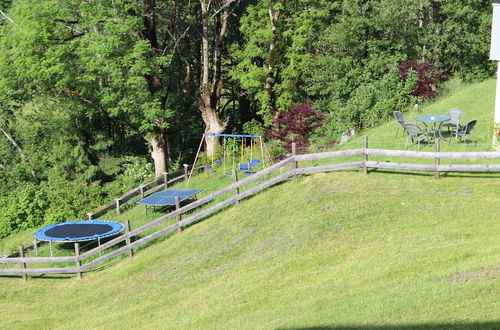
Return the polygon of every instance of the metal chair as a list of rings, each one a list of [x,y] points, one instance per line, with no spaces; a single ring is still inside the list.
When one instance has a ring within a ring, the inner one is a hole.
[[[417,150],[419,150],[420,146],[420,142],[424,140],[427,136],[425,132],[418,126],[414,124],[406,124],[403,126],[405,131],[407,132],[407,136],[405,144],[405,150],[407,150],[409,140],[411,139],[413,145],[417,143]]]
[[[458,108],[453,108],[447,111],[447,113],[450,117],[451,118],[449,122],[441,124],[439,129],[446,127],[447,127],[450,134],[451,136],[450,128],[454,128],[456,133],[457,132],[460,126],[459,122],[460,120],[463,116],[464,115],[464,111]]]
[[[397,129],[396,133],[396,137],[397,137],[400,129],[401,127],[404,131],[404,126],[406,123],[404,119],[404,116],[402,112],[400,111],[393,111],[393,115],[395,119],[398,123],[400,125]]]
[[[459,127],[456,132],[452,132],[449,139],[448,144],[450,144],[452,135],[453,136],[454,134],[458,140],[459,138],[460,142],[463,136],[470,135],[471,131],[474,127],[477,122],[477,120],[471,120],[473,121],[469,121],[467,124],[463,126],[459,126]]]

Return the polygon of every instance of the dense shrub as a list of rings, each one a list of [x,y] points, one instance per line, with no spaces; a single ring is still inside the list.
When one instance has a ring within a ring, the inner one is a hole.
[[[154,172],[152,164],[142,157],[133,157],[129,156],[124,158],[124,162],[120,166],[123,170],[123,172],[117,175],[114,181],[105,186],[105,191],[108,196],[118,197],[129,190],[138,186],[141,184],[154,179]]]
[[[101,188],[99,182],[89,183],[82,179],[78,179],[71,181],[62,180],[42,183],[38,185],[31,183],[26,183],[17,187],[6,195],[0,198],[0,239],[13,233],[39,227],[45,224],[50,224],[65,221],[81,219],[84,214],[91,211],[104,202],[103,193]]]
[[[10,233],[24,230],[38,226],[44,223],[44,215],[45,209],[48,205],[47,197],[44,192],[35,185],[30,183],[28,183],[18,187],[6,196],[0,198],[0,238],[7,237]]]

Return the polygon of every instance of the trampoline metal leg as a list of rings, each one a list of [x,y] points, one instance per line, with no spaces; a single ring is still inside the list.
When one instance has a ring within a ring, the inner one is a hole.
[[[98,240],[98,245],[100,248],[101,243],[100,242],[100,238],[96,239]],[[101,252],[100,250],[99,255],[102,256],[102,251]]]
[[[50,254],[51,258],[53,256],[52,245],[51,241],[49,241],[49,246]]]

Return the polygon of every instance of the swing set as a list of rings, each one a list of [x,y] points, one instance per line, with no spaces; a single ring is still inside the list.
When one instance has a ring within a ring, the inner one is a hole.
[[[262,165],[265,160],[265,155],[267,156],[267,160],[271,162],[271,157],[267,148],[261,136],[257,135],[239,134],[226,134],[204,133],[201,140],[189,177],[188,182],[190,180],[199,157],[202,146],[205,145],[205,167],[209,170],[214,171],[218,167],[223,167],[223,174],[226,176],[232,176],[232,170],[237,169],[242,170],[244,175],[252,175],[258,167]],[[209,159],[207,150],[206,137],[214,137],[223,137],[223,159],[219,159],[213,154]],[[260,146],[260,159],[258,159],[258,149]],[[235,166],[238,161],[238,167]]]

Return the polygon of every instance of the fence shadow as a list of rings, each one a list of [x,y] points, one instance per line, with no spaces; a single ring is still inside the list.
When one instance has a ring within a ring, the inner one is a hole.
[[[430,323],[410,325],[402,324],[392,324],[370,325],[358,325],[354,324],[340,325],[304,327],[282,327],[276,328],[282,330],[410,330],[423,330],[438,329],[455,330],[500,329],[500,321],[487,321],[483,322],[457,323]]]

